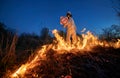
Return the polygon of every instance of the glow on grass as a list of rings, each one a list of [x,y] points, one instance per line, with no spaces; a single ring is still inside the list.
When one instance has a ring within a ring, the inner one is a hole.
[[[22,77],[24,77],[25,73],[29,71],[29,69],[31,69],[38,65],[37,61],[39,61],[43,59],[45,60],[46,58],[46,51],[47,53],[49,49],[55,50],[58,54],[63,53],[65,53],[67,51],[76,50],[80,52],[80,50],[93,50],[90,48],[96,47],[94,46],[109,47],[120,48],[120,39],[118,39],[118,41],[114,43],[112,42],[109,43],[105,41],[101,41],[89,31],[84,34],[82,34],[82,38],[78,37],[77,38],[77,42],[74,44],[70,44],[66,43],[66,42],[63,37],[61,37],[56,29],[51,32],[54,34],[55,38],[56,38],[52,44],[50,44],[42,46],[38,52],[36,52],[35,56],[30,59],[30,61],[20,66],[14,73],[10,74],[10,77],[13,78],[19,78],[19,76]],[[75,53],[77,51],[71,51]],[[86,30],[85,28],[82,32]]]

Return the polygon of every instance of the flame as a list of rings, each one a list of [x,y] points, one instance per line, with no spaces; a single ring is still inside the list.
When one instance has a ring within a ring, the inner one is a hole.
[[[66,42],[63,37],[61,37],[56,29],[51,32],[54,34],[55,38],[56,38],[52,44],[41,46],[43,47],[39,50],[31,61],[26,63],[26,64],[21,65],[14,73],[9,76],[12,78],[19,78],[19,76],[22,77],[24,77],[25,73],[30,69],[31,69],[38,65],[37,61],[39,61],[43,59],[45,60],[46,58],[46,52],[50,50],[48,49],[52,49],[54,50],[58,53],[71,52],[69,51],[74,50],[75,53],[75,49],[76,50],[80,52],[80,50],[92,50],[93,47],[98,46],[105,47],[109,47],[120,48],[120,39],[118,39],[118,41],[114,43],[115,42],[111,42],[109,43],[105,41],[100,41],[97,36],[95,36],[89,31],[85,33],[87,34],[82,34],[82,38],[78,37],[77,36],[77,40],[76,44],[70,44],[66,43]],[[84,30],[85,32],[85,29]]]
[[[22,77],[24,77],[25,72],[29,69],[31,69],[35,67],[36,65],[37,67],[37,63],[36,62],[42,59],[46,59],[44,57],[44,55],[47,50],[46,47],[48,46],[43,46],[41,50],[38,51],[38,53],[36,53],[35,58],[34,56],[33,60],[30,60],[32,61],[25,63],[27,64],[23,64],[18,70],[17,68],[17,72],[16,70],[12,75],[9,76],[12,78],[19,78],[19,76]]]

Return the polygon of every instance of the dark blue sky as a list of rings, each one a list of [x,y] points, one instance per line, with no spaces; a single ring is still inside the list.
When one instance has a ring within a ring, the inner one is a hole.
[[[110,0],[0,0],[0,22],[2,22],[4,23],[9,27],[17,30],[18,33],[27,32],[33,33],[32,32],[39,34],[41,29],[44,27],[46,27],[50,29],[51,30],[56,29],[60,30],[64,30],[60,24],[59,25],[59,20],[60,16],[64,16],[69,9],[73,15],[73,20],[74,18],[77,28],[77,32],[80,32],[83,28],[87,28],[87,30],[91,30],[90,31],[99,33],[102,29],[103,28],[109,27],[113,24],[119,24],[118,19],[115,12],[112,7],[112,4]]]

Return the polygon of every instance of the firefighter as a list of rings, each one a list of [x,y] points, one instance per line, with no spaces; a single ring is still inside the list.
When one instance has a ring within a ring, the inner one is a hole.
[[[67,29],[66,34],[67,32],[66,36],[66,40],[68,44],[71,44],[71,37],[72,39],[72,44],[75,44],[76,42],[76,27],[73,19],[72,16],[71,12],[69,12],[71,11],[67,12],[66,16],[68,19],[67,23],[65,25],[64,23],[64,28],[66,28]]]

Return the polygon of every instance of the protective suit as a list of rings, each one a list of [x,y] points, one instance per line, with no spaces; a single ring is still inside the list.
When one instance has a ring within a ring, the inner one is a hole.
[[[67,31],[66,38],[67,43],[71,44],[71,36],[72,38],[72,43],[75,44],[76,42],[76,27],[73,19],[71,13],[67,12],[69,13],[67,13],[68,21],[65,25],[64,23],[64,27],[67,29],[66,33]]]

